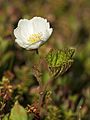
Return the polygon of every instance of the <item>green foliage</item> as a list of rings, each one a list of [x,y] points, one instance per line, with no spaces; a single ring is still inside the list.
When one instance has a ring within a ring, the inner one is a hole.
[[[1,120],[9,120],[9,114],[5,115],[3,119]]]
[[[75,49],[71,49],[73,48],[69,49],[59,50],[52,50],[47,54],[46,58],[49,68],[51,72],[54,76],[57,76],[62,74],[68,70],[69,67],[70,69],[71,64],[72,66],[73,61],[72,57],[75,51]]]
[[[11,44],[9,41],[5,40],[2,40],[4,39],[0,37],[0,51],[2,51],[0,54],[3,53],[5,53]]]
[[[12,67],[13,62],[14,58],[14,54],[11,50],[10,52],[10,49],[12,45],[12,43],[11,42],[4,39],[0,37],[0,74],[1,72],[0,77],[3,71],[4,70],[8,68],[9,69],[13,68]],[[3,57],[2,58],[2,56],[3,56]]]
[[[48,114],[45,120],[52,120],[50,119],[54,120],[58,120],[62,119],[61,111],[57,108],[59,107],[53,106],[48,106]]]
[[[11,113],[9,119],[10,120],[27,120],[28,119],[27,114],[25,109],[20,105],[19,104],[18,102],[15,102],[15,104],[13,108],[11,109]]]
[[[44,119],[47,120],[52,120],[50,119],[55,120],[77,120],[77,116],[76,115],[73,111],[69,110],[69,111],[66,110],[61,107],[61,108],[51,105],[49,105],[48,108],[48,114],[46,118]]]

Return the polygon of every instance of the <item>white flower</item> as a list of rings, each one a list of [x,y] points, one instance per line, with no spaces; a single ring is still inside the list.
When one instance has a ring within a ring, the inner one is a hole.
[[[52,33],[53,29],[51,27],[50,29],[50,25],[49,21],[48,23],[46,19],[39,17],[34,17],[30,20],[26,19],[23,19],[19,20],[18,25],[16,29],[14,29],[14,34],[16,38],[15,41],[22,47],[27,49],[28,50],[32,49],[36,49],[41,46],[44,42],[46,42]]]

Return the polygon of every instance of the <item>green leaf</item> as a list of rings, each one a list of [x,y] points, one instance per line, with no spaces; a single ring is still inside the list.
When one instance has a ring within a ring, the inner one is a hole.
[[[50,71],[54,76],[60,75],[67,71],[70,67],[72,65],[73,61],[72,57],[75,51],[75,49],[71,48],[70,49],[66,48],[67,49],[59,50],[50,50],[46,57],[46,60],[48,64]]]
[[[9,120],[28,120],[27,114],[25,109],[17,102],[16,102],[13,108],[12,108]]]
[[[47,63],[48,61],[49,66],[53,67],[57,67],[61,65],[71,59],[75,51],[75,50],[71,48],[71,49],[57,50],[50,50],[46,57]]]

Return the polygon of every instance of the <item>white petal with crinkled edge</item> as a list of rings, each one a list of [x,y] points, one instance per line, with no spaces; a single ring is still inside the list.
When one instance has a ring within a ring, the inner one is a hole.
[[[21,19],[18,24],[18,26],[15,30],[14,28],[14,34],[16,38],[20,37],[24,39],[27,39],[32,33],[33,35],[33,27],[31,22],[30,21],[30,20],[25,19]]]
[[[46,42],[51,35],[53,30],[54,29],[50,28],[50,26],[49,22],[46,21],[48,20],[40,17],[34,17],[30,20],[24,19],[19,20],[18,25],[16,29],[14,29],[14,34],[16,38],[16,40],[15,40],[20,46],[29,50],[30,49],[36,49],[41,46],[44,42]],[[38,38],[39,39],[35,38],[35,37],[34,34],[40,34],[43,36]],[[31,40],[33,40],[28,38],[32,38],[33,35],[34,37],[33,39],[37,39],[33,41],[36,41],[32,44]],[[41,38],[43,39],[40,39]]]
[[[39,17],[35,17],[31,19],[34,30],[35,33],[39,32],[43,32],[50,27],[49,26],[49,25],[46,19]]]

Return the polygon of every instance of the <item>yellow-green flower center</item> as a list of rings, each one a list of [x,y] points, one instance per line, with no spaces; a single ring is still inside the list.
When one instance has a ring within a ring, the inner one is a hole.
[[[32,34],[29,38],[28,40],[30,43],[31,44],[35,43],[41,40],[42,40],[42,35],[39,33],[35,34]]]

